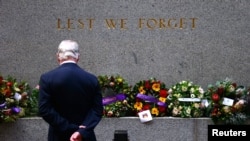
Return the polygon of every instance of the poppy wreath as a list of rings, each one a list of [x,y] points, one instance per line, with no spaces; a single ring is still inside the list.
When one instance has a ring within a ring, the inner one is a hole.
[[[137,82],[134,86],[132,92],[134,95],[134,103],[132,104],[134,109],[134,114],[137,116],[138,113],[143,111],[145,110],[149,110],[153,117],[159,117],[166,116],[167,110],[167,105],[166,101],[168,94],[168,90],[165,85],[166,84],[155,78],[150,78],[150,79]]]
[[[204,110],[205,108],[203,103],[204,91],[202,87],[198,85],[194,84],[190,81],[183,80],[176,84],[171,87],[170,88],[168,94],[169,92],[168,101],[169,105],[168,106],[169,111],[169,115],[175,117],[180,117],[187,118],[196,117],[194,118],[200,117],[204,115]]]
[[[130,86],[124,78],[119,75],[110,75],[112,76],[105,75],[101,75],[97,77],[102,91],[103,100],[102,100],[104,108],[103,115],[105,117],[121,117],[128,116],[130,115],[131,107],[128,102],[129,101],[129,97],[131,90],[132,86]]]
[[[212,84],[208,85],[208,89],[205,94],[210,103],[207,109],[208,109],[208,116],[212,118],[213,122],[216,124],[231,124],[235,125],[242,124],[247,120],[247,116],[246,111],[248,110],[247,107],[247,98],[248,98],[247,94],[248,92],[245,86],[239,86],[229,78],[224,79],[226,80],[218,81],[213,85]]]

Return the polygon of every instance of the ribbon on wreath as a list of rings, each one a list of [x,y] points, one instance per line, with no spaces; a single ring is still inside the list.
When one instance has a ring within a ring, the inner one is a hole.
[[[142,94],[138,93],[136,97],[141,99],[147,101],[154,103],[155,103],[159,106],[164,106],[165,108],[166,104],[167,103],[162,102],[155,98],[155,97]]]
[[[0,109],[2,109],[6,106],[6,102],[5,102],[1,104],[0,105]]]
[[[108,105],[117,101],[122,101],[126,99],[126,98],[125,94],[121,94],[123,93],[119,94],[118,94],[114,96],[109,96],[102,99],[102,102],[104,106],[107,105]]]

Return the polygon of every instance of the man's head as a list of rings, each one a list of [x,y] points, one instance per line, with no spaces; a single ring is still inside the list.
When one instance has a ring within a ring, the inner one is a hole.
[[[72,40],[64,40],[62,41],[61,42],[58,47],[58,51],[57,54],[59,62],[65,61],[68,60],[76,60],[78,61],[80,53],[79,55],[79,46],[77,42]]]

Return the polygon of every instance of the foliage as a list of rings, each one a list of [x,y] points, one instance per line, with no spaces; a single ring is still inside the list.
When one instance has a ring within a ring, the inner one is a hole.
[[[39,89],[39,85],[38,85],[34,88],[33,88],[28,98],[27,105],[28,103],[26,113],[26,117],[29,116],[29,117],[34,116],[38,116],[38,103]]]

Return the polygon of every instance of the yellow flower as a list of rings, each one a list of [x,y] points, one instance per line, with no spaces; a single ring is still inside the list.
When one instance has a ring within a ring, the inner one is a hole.
[[[160,101],[165,103],[166,102],[166,98],[162,97],[160,97],[159,100]]]
[[[119,83],[123,82],[123,80],[120,76],[118,79],[117,77],[117,82]]]
[[[142,109],[143,105],[142,102],[136,102],[134,105],[134,109],[135,107],[138,111]]]
[[[141,94],[145,94],[147,92],[145,91],[143,86],[140,86],[139,89],[139,93]]]
[[[159,90],[160,92],[160,84],[161,83],[157,82],[153,84],[152,87],[153,90],[158,92]]]
[[[224,113],[230,113],[231,111],[229,106],[223,106],[222,110],[223,110]]]
[[[154,107],[154,108],[151,109],[151,113],[157,116],[159,115],[159,110],[158,109]]]

